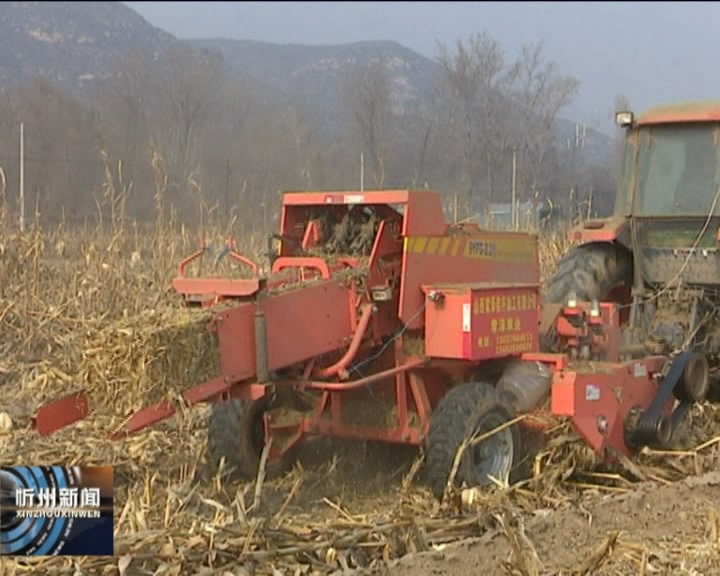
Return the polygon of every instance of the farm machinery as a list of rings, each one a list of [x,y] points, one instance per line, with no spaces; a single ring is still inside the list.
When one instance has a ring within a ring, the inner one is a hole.
[[[218,376],[183,393],[186,405],[209,402],[208,463],[215,469],[222,460],[238,477],[253,478],[263,457],[280,460],[308,436],[328,436],[424,446],[426,479],[436,496],[442,497],[452,468],[457,483],[511,482],[528,470],[529,442],[538,421],[521,416],[544,410],[571,419],[576,430],[604,462],[632,455],[644,446],[667,447],[689,406],[708,397],[720,347],[720,333],[716,320],[720,271],[720,232],[716,206],[720,190],[719,106],[672,107],[650,112],[637,120],[629,113],[618,114],[617,121],[627,127],[624,168],[613,218],[587,222],[570,233],[579,244],[565,256],[541,293],[537,237],[527,233],[484,230],[472,224],[447,224],[439,194],[428,190],[393,190],[352,192],[287,192],[283,197],[277,248],[270,247],[270,273],[260,274],[258,264],[230,250],[231,256],[249,271],[244,279],[188,277],[185,269],[202,251],[185,260],[173,285],[188,306],[214,306],[210,330],[217,338],[220,369]],[[40,409],[34,421],[39,432],[47,434],[88,414],[86,396],[74,395]],[[175,406],[163,402],[132,415],[120,436],[137,432],[174,414]]]
[[[624,443],[627,454],[644,445],[666,448],[671,444],[679,424],[694,403],[716,399],[720,336],[718,309],[720,302],[720,139],[720,102],[698,102],[657,107],[636,118],[630,111],[617,112],[616,123],[626,130],[623,163],[612,217],[588,221],[570,233],[578,245],[563,258],[545,287],[544,303],[545,345],[582,361],[603,355],[602,375],[583,374],[583,367],[576,368],[576,376],[558,374],[556,378],[585,379],[586,385],[576,388],[576,401],[593,401],[597,407],[592,418],[574,421],[581,434],[593,447],[601,444],[603,435]]]
[[[194,260],[201,258],[203,249],[184,260],[172,284],[186,305],[212,307],[210,330],[217,339],[219,375],[183,393],[185,404],[211,403],[208,430],[208,462],[216,470],[221,461],[240,478],[254,478],[264,454],[268,462],[280,460],[307,436],[324,436],[426,446],[426,476],[438,496],[442,494],[457,451],[469,432],[487,433],[501,426],[501,430],[467,450],[456,474],[457,481],[475,485],[494,479],[510,481],[521,468],[523,427],[515,415],[533,411],[549,395],[552,377],[550,365],[538,354],[540,279],[537,237],[526,233],[486,231],[472,224],[447,224],[440,194],[427,190],[387,190],[356,192],[288,192],[283,195],[279,232],[271,237],[270,271],[262,275],[258,264],[229,249],[229,256],[248,271],[244,278],[197,277],[187,273]],[[87,415],[88,398],[82,393],[41,408],[34,421],[42,435]],[[132,415],[118,436],[135,433],[174,414],[177,407],[165,401]]]

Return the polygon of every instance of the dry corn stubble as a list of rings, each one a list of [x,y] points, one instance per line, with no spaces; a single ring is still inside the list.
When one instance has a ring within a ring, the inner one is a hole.
[[[112,560],[68,559],[2,562],[3,571],[43,574],[193,574],[211,566],[213,573],[243,574],[237,563],[266,574],[323,573],[345,567],[366,566],[411,552],[433,549],[458,539],[480,535],[501,525],[517,550],[514,570],[519,573],[537,573],[539,564],[527,537],[508,520],[508,515],[578,500],[581,489],[627,491],[630,482],[615,474],[591,475],[593,458],[566,423],[552,423],[547,443],[537,457],[532,480],[505,490],[475,493],[470,512],[457,492],[439,509],[421,487],[390,486],[383,495],[354,497],[341,489],[328,493],[343,465],[326,455],[327,465],[304,471],[300,465],[281,479],[265,479],[258,509],[252,509],[256,485],[230,486],[217,479],[203,479],[205,440],[203,408],[122,442],[109,442],[106,434],[132,410],[168,397],[175,398],[179,390],[214,375],[215,356],[203,327],[208,315],[184,311],[168,285],[180,257],[196,248],[186,231],[165,227],[161,235],[123,234],[123,230],[45,233],[38,228],[23,236],[3,235],[0,259],[0,323],[3,333],[0,380],[3,407],[16,426],[2,436],[2,464],[111,464],[117,466],[116,543],[118,558]],[[92,418],[42,440],[20,427],[38,404],[78,388],[89,389]],[[691,447],[686,453],[670,456],[647,453],[635,465],[634,476],[667,481],[712,465],[715,461],[713,445],[698,452]],[[564,239],[543,239],[541,255],[544,278],[568,247]],[[687,436],[696,445],[710,434],[696,425]],[[711,408],[704,407],[704,423],[717,418]]]

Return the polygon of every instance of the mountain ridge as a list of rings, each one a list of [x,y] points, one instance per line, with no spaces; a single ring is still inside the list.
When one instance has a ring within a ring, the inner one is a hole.
[[[95,81],[110,75],[114,63],[136,50],[157,59],[173,45],[187,45],[196,50],[212,50],[220,53],[227,68],[238,75],[255,80],[258,84],[283,96],[285,102],[296,101],[306,108],[311,122],[321,130],[342,131],[348,119],[341,88],[341,77],[355,66],[366,64],[374,59],[383,59],[391,79],[393,111],[397,114],[427,110],[431,104],[435,81],[442,72],[439,63],[393,40],[369,40],[344,44],[278,44],[254,40],[218,38],[179,39],[150,23],[132,8],[120,2],[55,3],[35,2],[8,2],[0,4],[0,88],[38,76],[44,77],[81,99],[93,88]],[[610,137],[594,130],[588,130],[587,144],[597,162],[604,162],[604,151],[609,150]],[[561,119],[557,123],[560,142],[574,129],[575,122]]]

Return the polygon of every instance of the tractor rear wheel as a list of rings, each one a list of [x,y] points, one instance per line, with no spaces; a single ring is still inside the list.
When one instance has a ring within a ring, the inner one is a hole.
[[[209,468],[212,474],[216,474],[224,457],[223,473],[228,473],[232,480],[252,480],[256,475],[264,444],[264,432],[263,415],[266,409],[264,400],[248,401],[232,398],[230,400],[212,405],[208,428],[208,448],[207,455]]]
[[[559,261],[555,272],[545,285],[544,302],[564,305],[573,292],[579,301],[603,300],[615,286],[624,285],[630,286],[632,282],[632,257],[630,251],[617,243],[604,242],[584,244],[573,248]]]
[[[442,499],[458,450],[463,443],[487,433],[512,420],[516,416],[512,405],[498,394],[492,384],[471,382],[454,387],[442,398],[432,415],[428,437],[426,457],[426,480],[436,498]],[[454,486],[478,486],[490,484],[493,479],[503,482],[515,482],[518,471],[516,465],[522,452],[522,439],[518,425],[514,424],[497,432],[474,445],[466,445],[455,478]]]

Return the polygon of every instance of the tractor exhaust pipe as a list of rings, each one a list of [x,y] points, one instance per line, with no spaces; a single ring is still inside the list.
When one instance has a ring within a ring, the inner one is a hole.
[[[257,382],[261,384],[266,383],[270,380],[269,376],[268,353],[267,336],[266,319],[264,313],[260,310],[256,310],[254,317],[254,330],[255,340],[256,362],[256,374]]]

